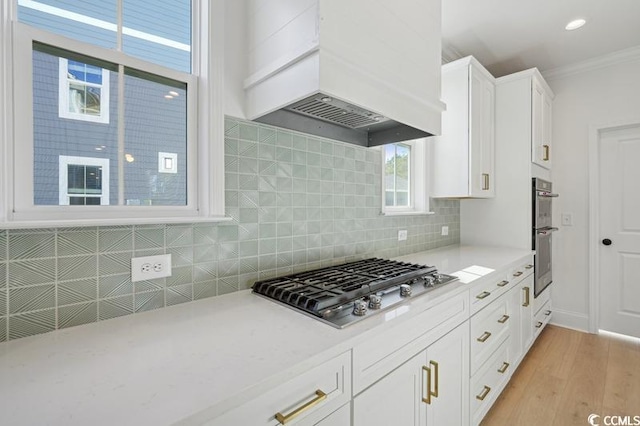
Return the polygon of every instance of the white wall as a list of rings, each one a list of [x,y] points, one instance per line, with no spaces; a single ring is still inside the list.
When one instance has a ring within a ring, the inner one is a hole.
[[[613,65],[608,67],[570,75],[546,78],[556,97],[553,106],[553,162],[552,179],[555,191],[561,195],[554,202],[554,224],[560,225],[560,213],[565,212],[573,213],[573,226],[560,226],[561,231],[554,234],[554,255],[552,292],[555,323],[588,331],[589,297],[588,277],[589,267],[589,238],[599,240],[601,236],[589,236],[589,219],[588,154],[589,126],[602,125],[640,116],[640,55],[632,62]]]

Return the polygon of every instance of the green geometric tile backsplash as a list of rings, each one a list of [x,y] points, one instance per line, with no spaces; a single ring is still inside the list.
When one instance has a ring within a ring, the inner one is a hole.
[[[381,215],[381,159],[378,151],[227,117],[225,124],[225,183],[226,213],[233,220],[217,224],[169,224],[24,230],[0,230],[0,342],[4,341],[247,289],[256,280],[372,256],[392,257],[452,244],[459,242],[459,202],[454,200],[431,200],[432,215],[389,217]],[[173,276],[162,279],[132,283],[129,270],[131,257],[171,253]],[[408,229],[408,240],[397,242],[397,231]],[[449,236],[440,236],[441,225],[449,226]]]

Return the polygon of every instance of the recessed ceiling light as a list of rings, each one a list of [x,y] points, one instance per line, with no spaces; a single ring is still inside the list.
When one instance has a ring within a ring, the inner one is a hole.
[[[575,19],[568,23],[565,27],[565,29],[569,31],[577,29],[585,25],[586,21],[587,20],[581,19]]]
[[[174,97],[178,97],[179,95],[179,93],[175,91],[169,91],[169,95],[173,96]]]
[[[168,94],[163,96],[165,97],[163,98],[168,99],[173,99],[174,97],[172,95]]]

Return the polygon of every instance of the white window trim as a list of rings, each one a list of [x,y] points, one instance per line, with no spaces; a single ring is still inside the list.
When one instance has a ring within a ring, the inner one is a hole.
[[[100,195],[100,205],[109,205],[110,187],[110,180],[109,159],[104,158],[69,156],[59,155],[59,205],[69,205],[69,198],[75,194],[68,194],[68,166],[71,165],[96,166],[102,167],[102,192]]]
[[[63,118],[79,120],[97,123],[109,124],[109,114],[110,84],[109,71],[105,69],[102,70],[102,84],[96,84],[85,82],[78,82],[77,84],[89,87],[96,87],[101,89],[100,104],[100,115],[96,116],[82,113],[77,113],[71,112],[69,107],[70,101],[69,97],[71,80],[68,77],[68,59],[64,58],[59,58],[59,84],[58,88],[59,94],[59,117]]]
[[[188,118],[188,127],[197,142],[187,154],[191,164],[198,164],[188,170],[190,186],[188,195],[189,205],[184,207],[136,206],[86,206],[79,209],[75,206],[33,206],[33,175],[30,165],[28,174],[20,173],[25,164],[32,164],[33,148],[30,142],[24,150],[24,129],[33,129],[32,111],[25,117],[15,110],[15,104],[19,99],[13,97],[13,87],[26,79],[29,93],[21,93],[21,97],[32,98],[31,67],[23,68],[26,55],[13,55],[13,51],[24,51],[25,40],[18,40],[12,28],[16,26],[17,2],[13,0],[0,6],[0,125],[0,212],[0,228],[19,228],[52,226],[86,226],[128,224],[226,221],[224,203],[224,33],[224,0],[193,0],[194,32],[192,51],[194,81],[188,86],[192,89],[188,94],[190,111],[197,111],[197,117],[192,113]],[[123,60],[121,52],[109,51],[101,59],[153,72],[149,63],[128,57]],[[95,47],[61,37],[66,48],[88,56],[95,56]],[[32,33],[40,34],[38,38],[48,44],[52,43],[50,33],[33,29]],[[24,188],[29,188],[29,199],[25,200]],[[31,44],[27,43],[27,51],[31,52]]]
[[[385,205],[385,187],[384,183],[385,173],[385,157],[384,146],[379,148],[382,160],[381,171],[382,180],[381,185],[381,202],[382,214],[389,216],[414,215],[434,214],[429,209],[428,179],[427,142],[426,137],[409,141],[403,141],[402,144],[411,146],[411,151],[409,168],[410,172],[409,186],[410,192],[410,205],[407,207],[389,207]]]

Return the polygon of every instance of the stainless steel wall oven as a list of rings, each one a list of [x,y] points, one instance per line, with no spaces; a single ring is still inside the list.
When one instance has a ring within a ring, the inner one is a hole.
[[[536,298],[552,281],[552,238],[553,232],[559,229],[552,226],[552,200],[559,195],[552,192],[552,183],[539,178],[532,178],[532,200],[533,212],[532,247],[536,252],[535,256],[534,283],[534,294]]]

